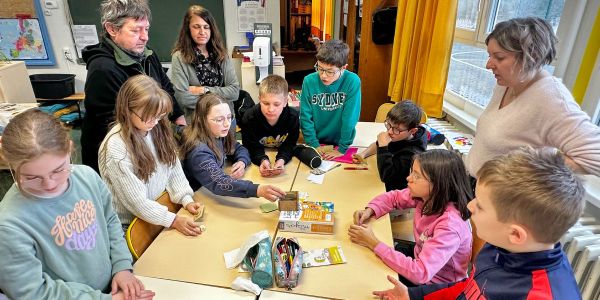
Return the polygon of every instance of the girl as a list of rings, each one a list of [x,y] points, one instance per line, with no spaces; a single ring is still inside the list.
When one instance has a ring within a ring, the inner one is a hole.
[[[201,233],[199,226],[190,219],[168,211],[167,207],[155,201],[166,188],[172,202],[182,204],[191,214],[196,214],[200,205],[192,200],[193,191],[186,179],[177,156],[175,142],[166,117],[172,110],[170,97],[152,78],[145,75],[137,75],[127,80],[119,91],[116,102],[116,122],[105,138],[100,148],[99,155],[100,173],[114,196],[113,203],[125,230],[135,215],[150,223],[176,229],[185,235],[195,236]]]
[[[211,12],[199,5],[192,5],[187,10],[176,43],[172,52],[172,58],[171,67],[167,73],[173,84],[177,101],[183,106],[187,120],[191,117],[199,96],[210,92],[222,96],[227,102],[233,112],[233,102],[239,98],[239,83],[232,63],[228,56],[227,49]]]
[[[67,131],[56,118],[33,108],[14,117],[6,127],[3,134],[0,153],[9,165],[15,181],[0,203],[0,279],[0,289],[11,299],[110,299],[151,299],[155,293],[144,289],[143,285],[132,273],[132,259],[125,242],[118,218],[111,206],[111,195],[97,173],[89,167],[81,165],[71,165],[70,156],[73,148]]]
[[[405,278],[410,285],[455,282],[467,277],[467,268],[471,253],[472,237],[468,221],[469,213],[466,206],[472,195],[466,170],[460,156],[448,150],[431,150],[416,155],[408,179],[408,188],[401,190],[394,190],[375,197],[365,209],[354,212],[354,225],[350,226],[349,235],[352,242],[365,246],[372,250],[391,268]],[[405,209],[415,208],[413,231],[416,244],[413,251],[398,252],[377,239],[371,229],[365,223],[373,217],[379,218],[394,209]]]
[[[246,198],[251,197],[262,197],[270,201],[276,201],[285,196],[285,192],[275,186],[255,184],[247,180],[240,180],[250,162],[248,150],[235,140],[234,135],[230,130],[231,122],[233,117],[227,102],[219,95],[211,93],[201,97],[197,104],[190,126],[186,127],[183,132],[182,139],[181,156],[185,157],[183,164],[185,173],[194,191],[203,186],[215,194],[220,195]],[[226,156],[234,161],[230,174],[225,174],[223,170]]]

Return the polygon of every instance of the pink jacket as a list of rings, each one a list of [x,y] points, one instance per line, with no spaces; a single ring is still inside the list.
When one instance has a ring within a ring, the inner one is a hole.
[[[389,267],[404,277],[416,284],[426,284],[455,282],[467,278],[467,269],[471,254],[472,244],[472,235],[469,222],[462,220],[459,212],[451,202],[441,216],[437,215],[426,216],[421,214],[424,202],[413,199],[408,188],[384,193],[374,198],[367,206],[373,209],[377,218],[385,215],[393,209],[415,208],[413,230],[416,243],[414,253],[415,259],[408,257],[381,242],[375,247],[374,251],[383,261]]]

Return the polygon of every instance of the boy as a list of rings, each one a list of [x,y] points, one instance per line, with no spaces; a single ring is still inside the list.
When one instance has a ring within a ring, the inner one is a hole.
[[[251,160],[254,164],[259,166],[259,171],[262,176],[267,177],[277,175],[282,173],[284,169],[284,165],[292,158],[293,153],[293,149],[297,142],[299,135],[299,117],[297,111],[287,106],[288,89],[288,85],[285,79],[277,75],[270,75],[263,80],[259,86],[259,103],[254,106],[244,113],[240,125],[242,132],[242,140],[243,144],[250,152]],[[265,147],[278,148],[278,152],[274,164],[271,163],[264,150]]]
[[[324,159],[331,159],[343,155],[352,143],[356,133],[355,128],[360,114],[361,98],[361,85],[359,77],[354,73],[346,70],[349,50],[348,45],[339,40],[329,40],[320,47],[316,56],[317,60],[315,67],[316,72],[306,76],[303,81],[300,103],[300,123],[305,142],[316,149],[322,154]],[[331,150],[329,146],[338,146],[337,150]]]
[[[478,254],[474,269],[474,275],[459,283],[422,286],[408,289],[392,277],[387,278],[395,284],[395,289],[373,293],[381,298],[392,299],[582,299],[568,261],[557,241],[577,220],[583,211],[584,203],[584,189],[581,181],[565,164],[563,156],[557,149],[546,148],[535,150],[529,147],[513,151],[485,163],[478,173],[478,180],[476,188],[476,198],[468,204],[479,237],[487,242]]]
[[[412,157],[416,154],[426,151],[427,145],[427,132],[425,128],[419,125],[422,117],[422,112],[419,106],[408,100],[397,102],[388,113],[384,123],[387,131],[379,133],[376,141],[363,151],[353,157],[353,161],[357,162],[376,153],[378,168],[381,180],[385,183],[386,191],[397,190],[403,189],[407,187],[407,178],[410,172],[412,161]]]

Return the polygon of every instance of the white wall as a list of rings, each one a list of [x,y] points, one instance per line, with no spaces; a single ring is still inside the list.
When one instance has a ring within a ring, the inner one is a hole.
[[[46,12],[45,19],[52,46],[56,59],[56,66],[27,66],[29,74],[50,73],[71,73],[76,75],[75,82],[75,86],[76,92],[82,92],[86,76],[86,72],[85,65],[80,65],[76,63],[68,61],[63,54],[63,48],[67,47],[76,56],[71,30],[67,20],[67,0],[56,0],[59,6],[58,9],[46,10],[50,15]],[[39,0],[41,6],[44,10],[43,0]]]
[[[56,60],[56,66],[28,66],[28,70],[29,74],[47,73],[71,73],[76,75],[75,88],[77,92],[82,92],[86,77],[86,70],[85,65],[68,61],[63,54],[63,48],[67,47],[75,56],[75,49],[68,19],[68,5],[67,0],[56,0],[59,6],[58,9],[46,10],[44,9],[43,0],[39,0],[42,7],[47,13],[45,19]],[[224,5],[226,40],[226,44],[230,54],[234,46],[239,45],[246,45],[247,41],[244,33],[237,32],[238,23],[237,20],[236,0],[223,0]],[[266,0],[267,16],[267,22],[273,23],[273,42],[281,46],[280,37],[280,5],[278,0]],[[154,18],[159,17],[159,13],[155,13]],[[173,34],[177,34],[177,28]],[[157,1],[165,1],[163,0],[154,0]]]

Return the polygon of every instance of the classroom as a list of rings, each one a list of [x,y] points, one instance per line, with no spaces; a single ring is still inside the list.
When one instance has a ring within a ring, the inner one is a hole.
[[[596,0],[445,0],[214,0],[4,0],[0,12],[0,255],[0,299],[528,299],[600,299],[600,84],[600,2]]]

